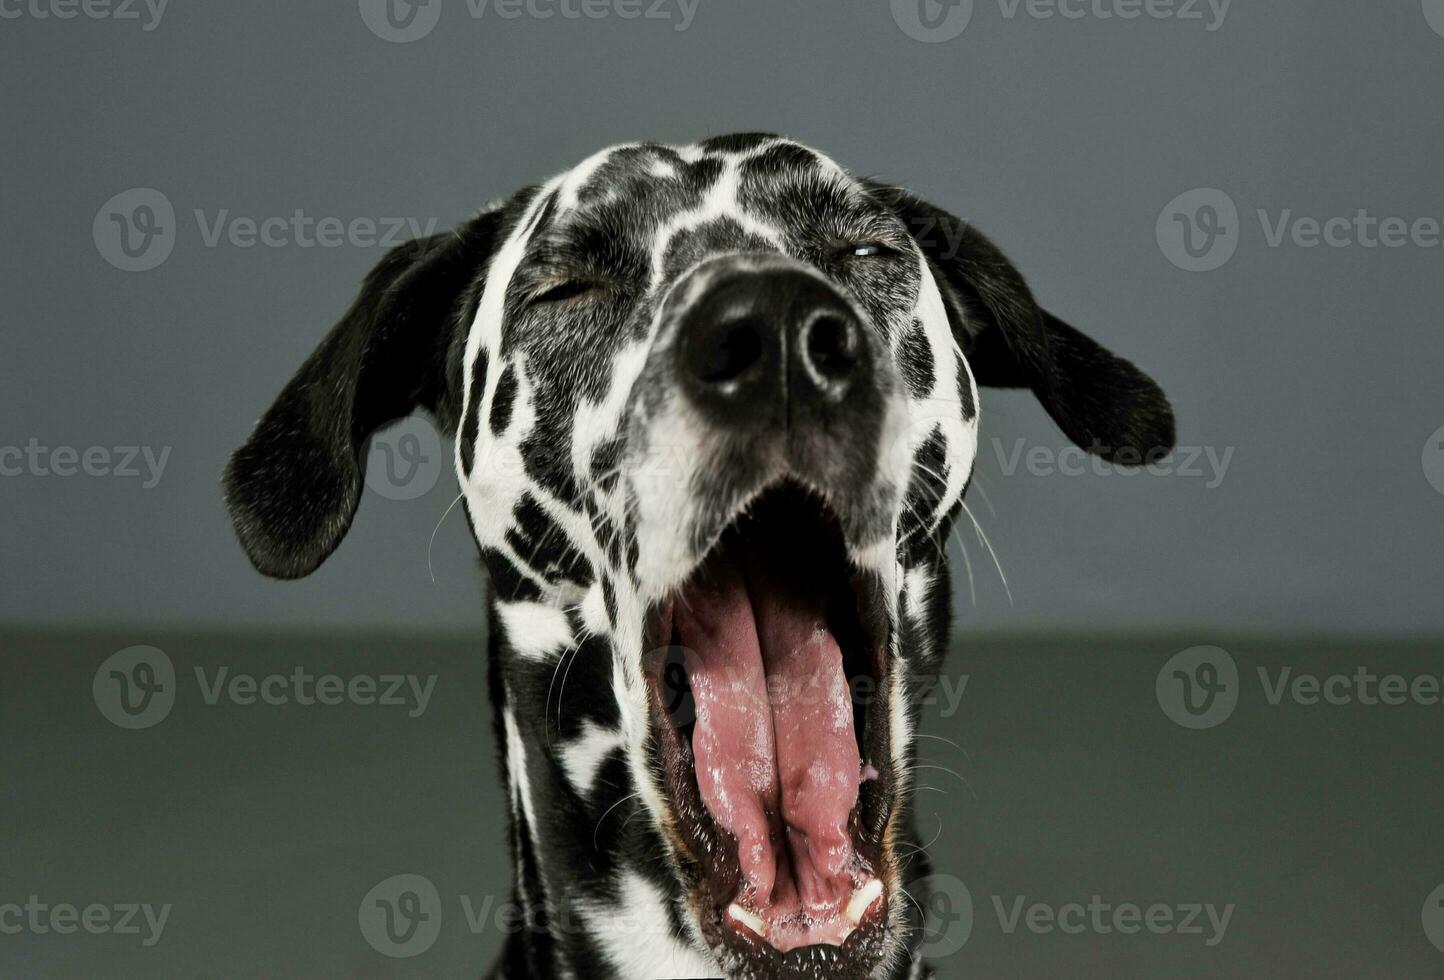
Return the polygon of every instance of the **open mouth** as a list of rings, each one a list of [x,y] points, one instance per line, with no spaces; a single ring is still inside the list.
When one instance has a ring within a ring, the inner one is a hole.
[[[651,612],[648,674],[659,756],[673,818],[672,835],[687,864],[693,899],[708,939],[753,961],[785,957],[790,961],[825,951],[835,961],[841,946],[866,958],[881,941],[887,905],[882,845],[892,798],[887,708],[887,617],[877,581],[850,565],[839,522],[820,499],[786,482],[765,491],[730,527],[684,585]]]

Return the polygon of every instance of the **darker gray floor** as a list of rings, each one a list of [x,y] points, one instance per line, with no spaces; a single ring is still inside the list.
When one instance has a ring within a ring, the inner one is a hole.
[[[226,978],[475,978],[501,944],[497,910],[509,891],[503,807],[495,784],[481,640],[116,633],[3,636],[0,685],[0,929],[6,903],[171,906],[158,942],[139,914],[140,934],[0,932],[0,977]],[[1441,645],[1216,640],[1238,664],[1237,707],[1218,727],[1192,731],[1169,720],[1154,689],[1161,667],[1196,637],[1063,642],[963,641],[927,725],[925,748],[918,819],[940,874],[931,942],[944,977],[1444,977],[1444,956],[1426,933],[1426,900],[1444,881],[1444,706],[1270,703],[1256,669],[1312,674],[1444,675]],[[438,675],[424,714],[411,706],[207,703],[193,670],[254,674]],[[110,654],[137,643],[162,648],[176,668],[175,706],[153,727],[124,731],[101,714],[91,682]],[[442,913],[434,943],[409,959],[383,956],[369,945],[357,914],[371,888],[399,873],[423,876],[435,885]],[[1232,911],[1223,937],[1201,912],[1199,934],[1164,926],[1124,935],[1111,927],[1115,906],[1167,906],[1176,924],[1194,902]],[[1046,930],[1050,910],[1081,931]],[[1095,894],[1108,911],[1087,911]]]

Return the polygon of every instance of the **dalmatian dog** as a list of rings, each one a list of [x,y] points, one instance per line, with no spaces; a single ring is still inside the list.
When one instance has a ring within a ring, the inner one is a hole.
[[[1126,466],[1154,461],[1174,445],[1173,412],[1153,380],[1038,306],[1017,269],[973,227],[901,188],[854,177],[826,156],[785,138],[749,133],[686,146],[620,145],[490,207],[452,231],[394,249],[231,458],[224,484],[239,541],[261,573],[287,580],[312,573],[342,541],[358,506],[369,437],[420,408],[450,437],[468,521],[488,573],[489,671],[496,737],[509,803],[513,897],[521,917],[490,978],[807,978],[897,980],[934,975],[919,954],[928,863],[913,822],[913,777],[922,700],[948,646],[951,592],[944,548],[971,478],[978,444],[979,386],[1028,387],[1072,442]]]

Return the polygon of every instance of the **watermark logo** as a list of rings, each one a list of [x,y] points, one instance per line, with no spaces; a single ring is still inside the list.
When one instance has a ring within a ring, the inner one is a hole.
[[[176,677],[173,663],[164,652],[154,646],[138,645],[121,650],[108,657],[96,671],[91,685],[95,704],[105,718],[120,728],[136,730],[153,727],[165,719],[173,707],[176,695]]]
[[[445,459],[439,435],[425,419],[412,416],[374,436],[371,441],[365,472],[365,486],[383,497],[393,500],[412,500],[425,495],[437,484]]]
[[[1444,496],[1444,426],[1430,436],[1423,449],[1421,463],[1424,474],[1430,485],[1440,494]]]
[[[409,958],[423,954],[432,947],[440,933],[442,921],[442,902],[436,886],[426,877],[415,874],[399,874],[385,880],[373,887],[362,900],[358,910],[358,923],[363,936],[371,947],[383,955],[394,958]]]
[[[113,196],[97,212],[93,225],[93,238],[100,255],[115,268],[128,272],[142,272],[151,270],[164,263],[171,253],[178,237],[175,210],[166,195],[152,188],[132,188]]]
[[[361,926],[361,934],[377,953],[402,960],[429,951],[442,929],[442,897],[430,879],[420,875],[393,875],[366,893],[357,912],[357,921]]]
[[[1364,664],[1350,671],[1324,674],[1295,670],[1294,666],[1256,667],[1256,676],[1265,707],[1276,708],[1286,705],[1312,709],[1318,707],[1434,707],[1444,703],[1444,675],[1435,673],[1399,674],[1379,674]],[[1170,659],[1156,677],[1156,692],[1159,705],[1170,719],[1185,728],[1202,729],[1216,727],[1231,715],[1241,694],[1240,679],[1233,658],[1220,648],[1203,646],[1186,650]]]
[[[1198,188],[1181,194],[1168,203],[1159,214],[1156,225],[1156,238],[1162,253],[1175,266],[1188,272],[1208,272],[1221,267],[1232,258],[1238,246],[1241,235],[1237,206],[1229,195],[1215,188]]]
[[[359,674],[344,677],[330,673],[316,674],[299,665],[287,673],[260,675],[233,671],[226,665],[209,670],[196,665],[193,676],[203,705],[213,707],[223,704],[238,707],[334,707],[343,706],[400,708],[412,719],[423,717],[435,692],[439,674]],[[178,680],[172,662],[164,652],[152,646],[134,646],[111,655],[96,672],[91,683],[94,700],[102,715],[121,728],[134,729],[154,727],[170,714],[178,693]]]
[[[1421,921],[1426,937],[1440,952],[1444,952],[1444,884],[1440,884],[1427,898],[1421,910]]]
[[[380,39],[393,43],[408,43],[422,39],[432,32],[440,21],[442,0],[359,0],[360,14],[367,27]]]
[[[1431,29],[1444,38],[1444,0],[1422,0],[1422,7],[1424,16]]]
[[[70,20],[82,16],[91,20],[142,21],[142,31],[150,32],[158,28],[170,0],[0,0],[0,19],[11,20],[26,18],[37,20]]]
[[[913,39],[926,43],[941,43],[958,38],[967,28],[974,13],[974,0],[891,0],[892,17],[903,32]]]
[[[434,234],[439,220],[395,216],[369,217],[314,216],[299,208],[288,215],[253,216],[233,213],[228,207],[209,212],[197,207],[192,213],[201,245],[209,250],[227,246],[239,249],[270,248],[393,248]],[[162,192],[149,188],[136,188],[119,193],[98,210],[93,226],[93,238],[100,255],[117,268],[131,273],[155,269],[169,258],[181,235],[173,204]]]
[[[975,919],[973,898],[965,883],[953,876],[942,874],[934,874],[922,878],[908,890],[913,895],[926,896],[923,907],[924,916],[923,937],[919,948],[920,956],[925,960],[939,960],[949,957],[963,948],[971,937]]]
[[[1439,249],[1444,246],[1444,219],[1434,216],[1380,216],[1363,207],[1351,214],[1311,215],[1298,213],[1292,208],[1254,210],[1263,245],[1271,250],[1294,248],[1309,251],[1320,249]],[[1209,272],[1222,266],[1234,256],[1243,230],[1235,202],[1224,192],[1211,188],[1201,188],[1184,193],[1169,203],[1159,215],[1155,232],[1160,249],[1173,265],[1190,272]]]
[[[1221,648],[1210,646],[1198,646],[1183,651],[1170,658],[1157,675],[1155,689],[1158,704],[1168,718],[1185,729],[1201,730],[1215,727],[1226,721],[1236,709],[1240,689],[1237,665],[1229,653]]]

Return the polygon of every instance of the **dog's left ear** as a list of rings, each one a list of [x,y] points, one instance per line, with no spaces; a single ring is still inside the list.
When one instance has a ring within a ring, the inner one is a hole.
[[[1068,324],[1039,307],[1021,274],[996,245],[966,222],[900,188],[873,183],[869,190],[904,222],[928,260],[942,292],[955,337],[980,385],[1030,388],[1067,437],[1083,449],[1123,465],[1138,465],[1166,456],[1176,442],[1173,409],[1159,386],[1130,362],[1115,355]]]
[[[357,299],[262,416],[247,441],[232,455],[224,477],[226,502],[239,540],[258,571],[275,578],[294,579],[311,573],[334,551],[350,526],[360,498],[366,442],[377,429],[422,407],[432,414],[445,432],[454,431],[459,410],[460,364],[464,307],[476,301],[478,288],[501,233],[502,212],[490,210],[455,230],[407,243],[389,252],[367,277]]]

